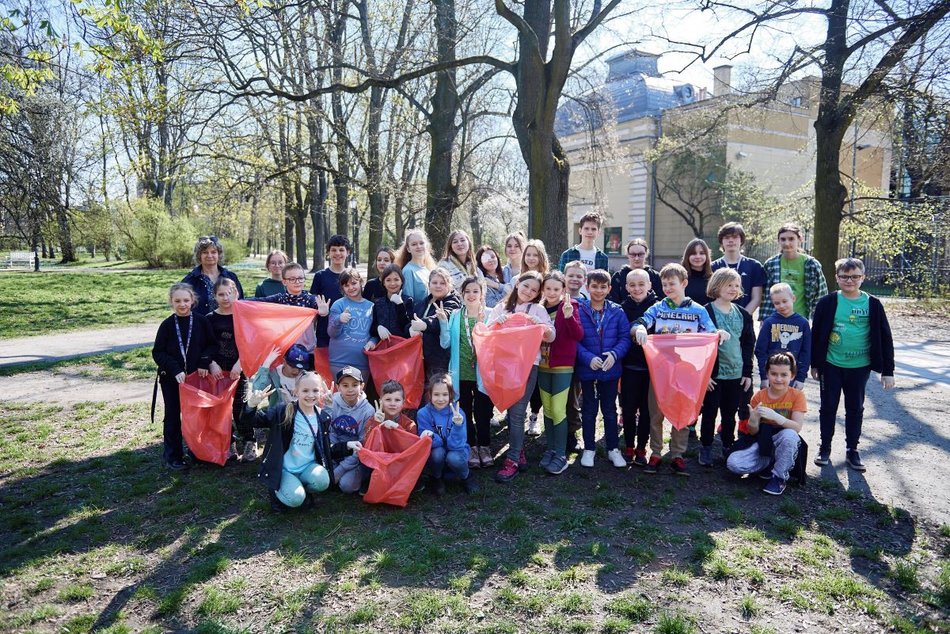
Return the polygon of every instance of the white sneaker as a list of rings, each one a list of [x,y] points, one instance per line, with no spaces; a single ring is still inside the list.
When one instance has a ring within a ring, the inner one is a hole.
[[[591,450],[584,450],[581,457],[581,466],[589,468],[594,466],[595,451]]]
[[[607,457],[615,467],[620,468],[625,468],[627,465],[627,463],[618,447],[607,452]]]
[[[531,414],[529,420],[528,428],[526,434],[533,436],[539,436],[541,433],[538,422],[538,414]]]
[[[257,460],[257,456],[256,441],[248,441],[245,442],[241,459],[244,462],[254,462]]]

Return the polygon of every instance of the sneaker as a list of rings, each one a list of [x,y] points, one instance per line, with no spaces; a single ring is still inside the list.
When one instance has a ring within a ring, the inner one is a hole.
[[[174,459],[170,461],[164,461],[164,466],[170,470],[178,472],[183,471],[187,469],[187,465],[183,461],[179,459]]]
[[[241,458],[242,462],[255,462],[257,459],[257,450],[255,441],[251,440],[244,443],[244,446]]]
[[[815,465],[820,466],[825,466],[830,464],[830,448],[828,447],[822,446],[813,461]]]
[[[585,467],[590,468],[594,466],[595,451],[591,450],[584,450],[580,461],[582,466]]]
[[[481,464],[480,456],[476,447],[470,447],[470,454],[468,460],[468,464],[469,468],[480,468]]]
[[[782,494],[786,487],[786,481],[774,475],[769,481],[767,485],[763,488],[763,492],[768,494],[777,496]]]
[[[493,428],[500,428],[502,423],[493,417],[490,421],[490,427]]]
[[[698,462],[702,466],[708,467],[713,465],[712,452],[712,448],[710,447],[702,446],[699,453]]]
[[[689,476],[686,466],[685,460],[681,457],[676,457],[671,462],[671,467],[673,471],[676,475],[685,476]]]
[[[625,447],[623,454],[624,458],[629,462],[633,461],[635,454],[634,448],[630,447]]]
[[[849,467],[857,471],[862,472],[866,471],[866,467],[861,460],[858,450],[847,450],[846,455],[846,461]]]
[[[558,475],[564,472],[568,467],[568,463],[566,458],[555,454],[550,461],[546,469],[547,473],[553,475]]]
[[[232,441],[229,446],[228,453],[226,458],[226,462],[233,462],[238,460],[239,455],[237,449],[237,442]]]
[[[284,514],[290,507],[286,506],[278,499],[274,490],[268,489],[268,498],[271,512],[275,514]]]
[[[462,483],[465,493],[469,495],[477,493],[480,491],[480,486],[476,483],[472,474],[468,474],[470,475],[462,481]]]
[[[483,446],[478,448],[480,462],[482,467],[489,467],[493,466],[494,462],[493,456],[490,447],[486,446]]]
[[[658,472],[661,463],[661,459],[659,455],[653,454],[648,461],[644,467],[644,473],[654,474]]]
[[[627,467],[627,462],[621,453],[618,447],[607,452],[607,456],[610,461],[614,467],[619,468],[623,468]]]
[[[533,436],[539,436],[541,433],[540,427],[538,423],[538,414],[530,414],[528,427],[526,431],[527,434]]]
[[[528,469],[528,465],[524,448],[523,447],[519,455],[518,466],[519,472],[526,472]]]
[[[512,481],[519,473],[518,463],[508,458],[505,458],[502,468],[496,472],[495,477],[496,482],[505,483]]]
[[[553,450],[548,450],[544,452],[538,466],[546,470],[552,459],[556,454]]]
[[[644,449],[635,449],[632,461],[634,465],[643,467],[647,465],[646,450]]]
[[[440,496],[444,495],[446,491],[446,486],[445,482],[443,478],[434,478],[433,481],[434,488],[433,489],[435,495]]]
[[[772,471],[772,465],[770,464],[769,466],[756,473],[758,478],[764,480],[770,480],[773,478]]]

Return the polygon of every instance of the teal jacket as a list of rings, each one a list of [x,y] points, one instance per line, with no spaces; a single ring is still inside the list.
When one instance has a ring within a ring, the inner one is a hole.
[[[460,387],[459,385],[460,379],[460,354],[461,316],[466,312],[464,307],[451,313],[449,318],[448,335],[445,337],[440,337],[440,342],[443,347],[450,349],[449,371],[452,378],[453,386],[457,401]],[[476,357],[476,365],[475,370],[477,387],[481,392],[486,393],[482,381]]]

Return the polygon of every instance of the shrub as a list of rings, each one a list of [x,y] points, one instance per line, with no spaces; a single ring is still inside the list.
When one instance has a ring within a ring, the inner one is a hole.
[[[120,229],[126,238],[129,255],[132,259],[145,260],[151,268],[188,268],[193,266],[193,249],[197,235],[195,230],[188,219],[183,217],[170,218],[160,201],[149,199],[140,199],[135,201],[120,215]]]

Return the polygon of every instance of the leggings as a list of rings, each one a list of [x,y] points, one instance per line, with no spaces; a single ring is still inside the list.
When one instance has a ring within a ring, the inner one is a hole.
[[[244,403],[243,402],[248,381],[247,377],[242,373],[239,379],[232,406],[233,428],[233,439],[246,442],[255,440],[253,427],[241,423],[241,415],[243,411]]]
[[[562,457],[566,456],[567,432],[568,434],[567,413],[568,397],[571,389],[573,370],[572,366],[553,368],[539,368],[537,382],[539,388],[544,415],[544,425],[547,448]]]
[[[278,500],[289,507],[300,507],[305,500],[307,492],[319,493],[328,489],[330,482],[329,474],[323,466],[316,463],[306,466],[299,474],[293,474],[286,470],[282,471],[280,486],[275,492]]]
[[[460,380],[458,400],[462,411],[466,413],[467,427],[467,443],[472,447],[490,446],[491,437],[490,422],[493,411],[493,405],[491,399],[484,393],[479,390],[476,381]]]
[[[722,444],[724,449],[729,449],[734,442],[736,421],[736,414],[744,399],[746,392],[741,386],[741,379],[716,379],[716,387],[705,394],[702,410],[702,419],[700,431],[702,447],[710,447],[714,442],[716,414],[720,415],[722,428],[721,435]],[[745,401],[747,409],[749,401]]]
[[[160,375],[159,381],[164,403],[163,436],[164,445],[163,454],[163,460],[167,463],[183,460],[183,441],[181,427],[181,413],[179,391],[179,385],[173,376]]]
[[[538,366],[534,364],[525,384],[525,391],[520,400],[508,409],[509,421],[509,447],[506,457],[516,463],[517,463],[524,446],[525,424],[525,417],[527,408],[538,379]]]
[[[534,389],[531,395],[530,404],[530,411],[536,415],[541,409],[543,405],[539,385],[536,384]]]
[[[634,448],[642,450],[646,448],[650,433],[651,418],[649,411],[649,398],[650,380],[648,370],[636,370],[624,368],[622,377],[620,394],[621,406],[623,417],[623,431],[625,447],[629,450]]]

